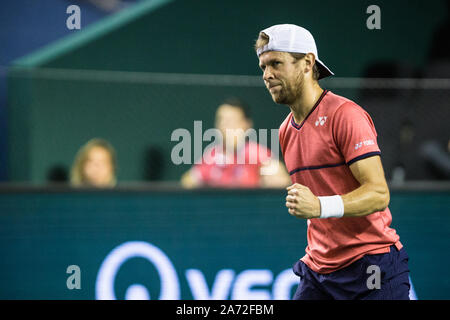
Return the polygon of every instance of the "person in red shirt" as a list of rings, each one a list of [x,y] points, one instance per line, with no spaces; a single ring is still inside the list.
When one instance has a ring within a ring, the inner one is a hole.
[[[184,187],[189,188],[205,186],[214,187],[237,188],[253,188],[264,187],[283,188],[290,184],[290,179],[283,164],[271,155],[271,151],[266,147],[254,141],[247,140],[246,134],[253,124],[249,114],[249,108],[241,100],[234,98],[229,98],[220,105],[216,112],[215,125],[223,139],[221,148],[216,144],[206,149],[203,154],[201,162],[196,164],[182,176],[181,182]],[[264,174],[264,169],[269,174]]]
[[[279,128],[279,139],[286,166],[293,184],[287,188],[286,206],[290,215],[307,220],[307,243],[306,254],[294,266],[294,271],[301,279],[293,299],[409,299],[410,285],[409,281],[408,256],[400,241],[395,229],[391,228],[392,217],[388,207],[390,196],[382,165],[375,127],[368,113],[354,102],[320,87],[318,80],[334,74],[319,58],[314,38],[308,30],[295,25],[285,24],[270,27],[261,31],[255,45],[264,82],[275,103],[288,105],[291,111]]]

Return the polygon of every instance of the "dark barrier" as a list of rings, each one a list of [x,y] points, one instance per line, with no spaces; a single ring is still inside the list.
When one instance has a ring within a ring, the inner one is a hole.
[[[168,190],[149,190],[79,191],[43,189],[0,191],[0,299],[116,299],[134,298],[171,299],[290,299],[299,280],[291,273],[291,267],[304,253],[306,242],[306,223],[289,215],[284,207],[284,190],[200,190],[196,191]],[[411,277],[418,299],[450,299],[450,282],[446,273],[450,262],[448,254],[450,227],[450,193],[446,191],[393,191],[391,197],[391,210],[393,214],[393,227],[397,229],[410,257]]]

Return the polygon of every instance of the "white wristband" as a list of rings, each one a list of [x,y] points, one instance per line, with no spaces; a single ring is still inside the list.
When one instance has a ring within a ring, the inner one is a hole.
[[[338,195],[333,195],[335,196],[328,196],[318,197],[319,200],[321,205],[321,213],[319,218],[328,218],[332,217],[339,218],[343,216],[344,214],[344,206],[342,198]]]

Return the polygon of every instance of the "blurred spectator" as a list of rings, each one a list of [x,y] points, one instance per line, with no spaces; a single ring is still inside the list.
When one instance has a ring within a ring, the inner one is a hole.
[[[60,164],[50,167],[50,168],[47,173],[47,181],[51,183],[67,183],[68,179],[68,174],[67,169],[64,165]]]
[[[163,180],[165,168],[164,152],[162,150],[159,146],[151,146],[146,149],[144,159],[144,180],[151,181],[159,181]]]
[[[116,154],[114,149],[110,143],[105,140],[97,138],[93,138],[81,147],[76,156],[72,167],[70,181],[72,186],[81,186],[106,187],[114,187],[116,184]]]
[[[250,117],[248,107],[241,101],[237,99],[228,99],[218,107],[216,112],[215,125],[220,132],[223,139],[221,147],[216,145],[205,150],[200,164],[196,164],[182,176],[181,182],[183,186],[189,188],[201,186],[228,187],[285,187],[291,183],[290,178],[283,164],[278,160],[273,158],[269,149],[253,141],[247,141],[246,131],[252,128],[253,123]],[[257,160],[252,162],[252,157]]]
[[[420,173],[421,166],[423,165],[417,161],[417,157],[415,143],[415,129],[413,124],[408,118],[402,122],[398,131],[398,143],[392,143],[393,149],[392,153],[395,155],[396,162],[392,170],[391,184],[400,185],[405,184],[405,180],[418,177],[414,174]]]
[[[431,140],[423,143],[420,149],[420,154],[430,168],[430,169],[434,174],[433,178],[438,179],[450,179],[450,139],[445,146],[443,146],[435,140]]]

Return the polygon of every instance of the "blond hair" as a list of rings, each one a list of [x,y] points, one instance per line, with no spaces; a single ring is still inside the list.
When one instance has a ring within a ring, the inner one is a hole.
[[[261,48],[268,44],[269,40],[269,36],[262,32],[261,32],[258,37],[258,38],[255,43],[254,48],[256,52],[257,50]],[[307,55],[303,53],[295,53],[289,52],[290,55],[295,59],[294,63],[303,58]],[[320,73],[318,68],[316,64],[314,64],[313,69],[313,78],[314,80],[318,80],[320,76]]]
[[[80,186],[84,185],[89,184],[84,175],[84,171],[83,169],[89,154],[89,153],[93,148],[98,147],[102,148],[108,152],[110,156],[112,168],[112,178],[108,186],[115,186],[117,181],[116,176],[117,163],[116,158],[116,153],[112,145],[107,141],[103,139],[99,138],[93,138],[83,145],[78,151],[76,155],[71,169],[70,176],[70,182],[72,186]]]

